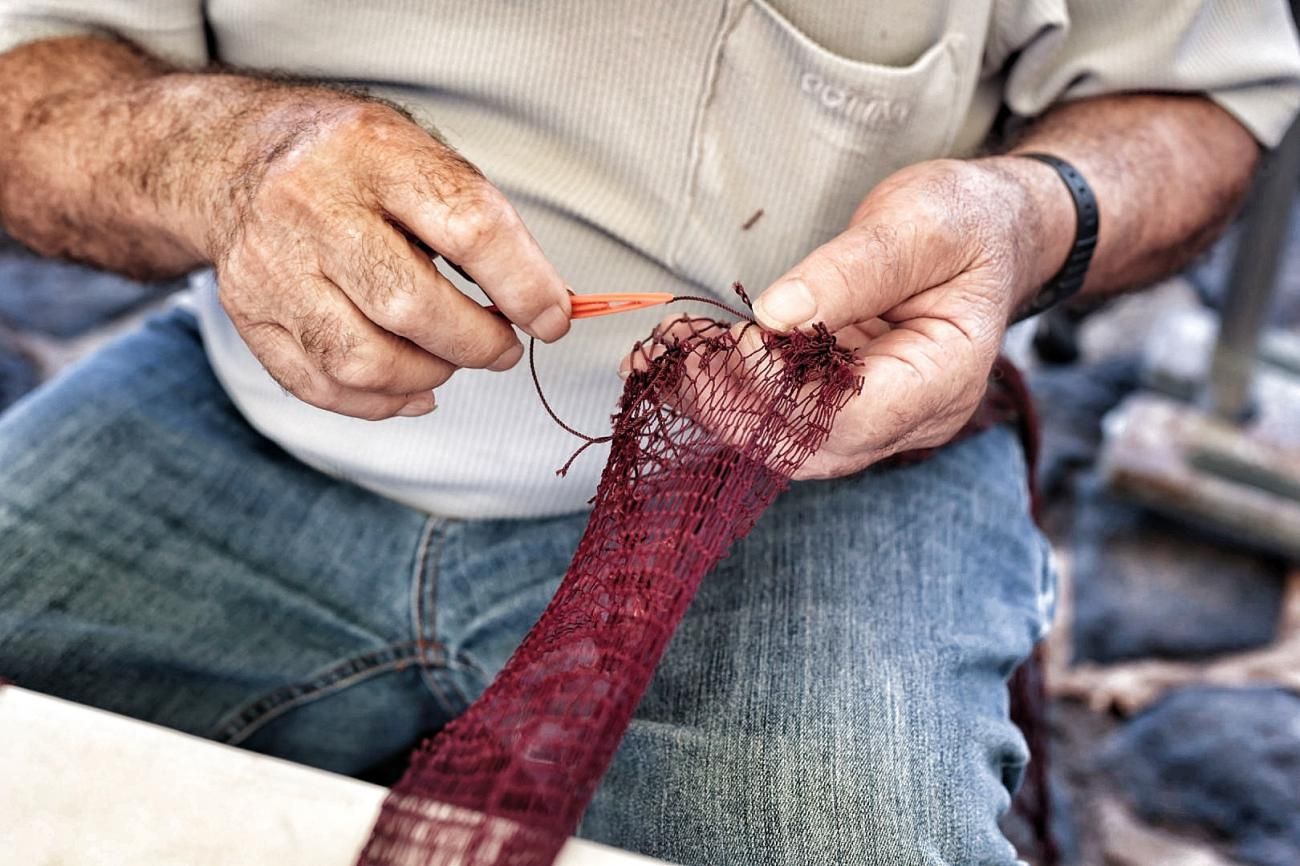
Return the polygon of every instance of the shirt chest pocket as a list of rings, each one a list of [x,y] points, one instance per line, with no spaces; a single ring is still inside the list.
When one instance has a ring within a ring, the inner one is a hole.
[[[959,32],[947,32],[908,66],[886,66],[845,58],[815,43],[763,0],[743,3],[722,35],[713,76],[696,128],[683,216],[670,243],[669,263],[679,274],[702,286],[720,290],[737,278],[759,290],[817,246],[843,229],[858,204],[878,181],[907,164],[945,154],[963,119],[961,70],[967,39]]]

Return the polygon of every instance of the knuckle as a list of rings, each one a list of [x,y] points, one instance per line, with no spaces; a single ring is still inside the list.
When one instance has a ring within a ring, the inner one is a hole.
[[[337,335],[337,329],[333,322],[323,317],[315,315],[306,315],[299,321],[299,340],[307,354],[311,357],[318,360],[329,355],[335,351],[334,345]]]
[[[368,100],[345,103],[331,112],[325,122],[325,136],[332,143],[336,143],[352,151],[362,152],[394,143],[406,132],[404,118],[397,112],[385,104]]]
[[[417,326],[424,316],[421,301],[413,292],[407,291],[376,289],[370,293],[371,307],[383,326],[398,333],[408,333]]]
[[[352,350],[335,368],[330,374],[338,382],[350,388],[363,391],[381,391],[392,386],[394,379],[395,362],[390,355],[368,343],[363,343]]]
[[[299,325],[299,340],[304,350],[321,371],[331,378],[338,380],[340,371],[352,366],[361,341],[358,337],[332,318],[322,315],[313,315],[302,320]]]
[[[419,155],[410,165],[414,182],[411,191],[421,195],[430,195],[436,200],[445,204],[453,203],[464,197],[467,192],[488,185],[480,171],[452,148],[435,137],[427,140]],[[406,181],[409,185],[413,181],[409,177]]]
[[[384,239],[372,232],[361,232],[356,237],[354,258],[350,266],[351,278],[362,287],[362,293],[367,300],[386,313],[408,315],[413,312],[410,308],[415,298],[416,274],[410,263],[390,249]]]
[[[481,367],[489,365],[508,348],[509,343],[491,332],[481,328],[463,328],[447,335],[447,355],[462,366]]]
[[[454,205],[449,213],[446,229],[446,241],[449,247],[447,251],[453,256],[479,253],[489,247],[518,221],[513,209],[501,194],[488,186],[463,196],[460,202]]]

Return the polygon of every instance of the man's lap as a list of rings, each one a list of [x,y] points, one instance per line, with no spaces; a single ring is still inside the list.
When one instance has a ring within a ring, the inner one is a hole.
[[[429,517],[303,467],[246,426],[212,376],[186,314],[174,313],[105,351],[0,419],[0,670],[28,686],[350,774],[397,755],[472,700],[532,623],[562,575],[586,521],[584,514],[532,521],[459,521]],[[942,452],[927,464],[792,488],[704,584],[675,639],[584,825],[584,834],[686,863],[1012,862],[994,821],[1026,753],[1007,717],[1004,678],[1043,626],[1043,594],[1050,589],[1041,539],[1027,517],[1022,459],[1012,433],[996,429]]]
[[[998,429],[941,452],[927,464],[790,489],[706,581],[676,636],[583,828],[588,834],[689,862],[842,864],[1001,863],[1015,861],[995,822],[1027,757],[1022,738],[1008,720],[1005,679],[1043,629],[1052,584],[1043,543],[1028,516],[1022,457],[1013,432]],[[633,791],[657,791],[634,811],[619,807],[618,797]],[[735,839],[761,840],[744,860],[730,847]]]

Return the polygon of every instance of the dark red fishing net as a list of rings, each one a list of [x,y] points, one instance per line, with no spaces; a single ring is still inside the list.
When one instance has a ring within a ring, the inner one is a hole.
[[[392,790],[359,861],[364,866],[547,866],[573,831],[610,761],[661,656],[702,579],[788,484],[793,473],[825,440],[836,413],[860,386],[854,357],[821,328],[809,334],[773,335],[750,323],[727,327],[710,320],[683,318],[636,347],[637,366],[626,381],[591,519],[566,575],[550,605],[484,694],[462,715],[418,749],[405,776]]]

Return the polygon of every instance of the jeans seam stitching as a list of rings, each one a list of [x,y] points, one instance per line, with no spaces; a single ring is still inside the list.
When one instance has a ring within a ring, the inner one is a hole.
[[[426,652],[437,652],[441,662],[436,667],[444,670],[448,665],[448,654],[445,646],[438,641],[434,622],[441,554],[446,540],[446,533],[439,531],[449,522],[444,518],[429,516],[423,532],[411,576],[412,629],[422,660]],[[435,675],[434,666],[421,663],[419,671],[422,681],[443,710],[450,715],[458,715],[468,704],[468,700],[461,689],[451,680],[440,681]],[[455,692],[456,702],[449,696],[448,689]]]
[[[211,728],[209,738],[235,746],[270,721],[303,704],[385,672],[402,669],[413,662],[423,666],[426,662],[417,644],[410,641],[392,644],[358,653],[335,662],[322,672],[306,680],[272,689],[230,711]],[[361,664],[365,659],[373,659],[370,663]],[[348,674],[341,673],[348,668],[353,668]]]

